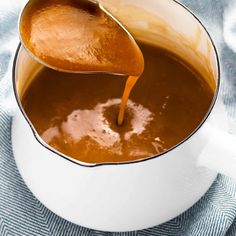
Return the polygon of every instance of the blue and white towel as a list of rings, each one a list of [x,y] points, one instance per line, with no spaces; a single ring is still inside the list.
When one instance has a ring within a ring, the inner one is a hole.
[[[217,179],[206,194],[196,205],[180,216],[160,226],[136,232],[124,233],[111,233],[95,231],[75,225],[57,216],[41,204],[32,194],[24,183],[17,169],[12,152],[11,141],[11,121],[14,114],[15,106],[11,84],[11,71],[13,56],[15,50],[18,42],[17,29],[17,21],[20,7],[26,0],[0,0],[0,236],[70,236],[74,235],[89,236],[103,235],[126,236],[150,236],[154,235],[167,236],[234,236],[236,235],[236,183],[229,178],[219,175]],[[217,44],[221,57],[223,84],[221,92],[229,115],[232,119],[232,130],[236,125],[236,12],[236,0],[183,0],[182,2],[198,15],[208,28]]]

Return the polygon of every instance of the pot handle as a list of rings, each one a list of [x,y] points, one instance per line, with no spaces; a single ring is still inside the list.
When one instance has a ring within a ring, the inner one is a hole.
[[[206,131],[209,138],[209,141],[201,152],[199,156],[198,163],[201,166],[203,166],[216,171],[219,173],[226,175],[235,179],[236,181],[236,136],[234,135],[221,130],[209,124],[205,124],[205,131]]]

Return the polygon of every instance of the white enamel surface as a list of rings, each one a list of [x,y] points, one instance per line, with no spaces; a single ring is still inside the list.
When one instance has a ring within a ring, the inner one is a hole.
[[[17,61],[16,78],[16,85],[19,97],[21,97],[24,93],[28,86],[31,82],[32,78],[38,73],[43,66],[40,65],[37,61],[33,60],[33,58],[28,55],[27,52],[24,47],[21,46],[19,52],[19,56]]]
[[[19,109],[13,121],[12,134],[13,148],[17,165],[21,174],[27,185],[37,198],[46,206],[54,212],[64,218],[77,224],[91,228],[108,231],[126,231],[142,229],[160,224],[173,218],[186,210],[199,200],[202,195],[206,192],[216,177],[216,172],[200,166],[198,160],[199,155],[206,145],[211,136],[207,131],[204,126],[187,141],[173,150],[158,158],[139,163],[123,165],[94,167],[83,167],[73,163],[59,156],[42,146],[35,138],[31,129]],[[206,74],[209,84],[217,80],[217,64],[213,46],[209,44],[210,40],[198,21],[180,5],[171,0],[134,0],[118,1],[114,0],[112,10],[114,15],[120,16],[121,20],[137,38],[170,48],[179,54],[182,50],[182,55],[194,65],[196,69]],[[30,76],[39,68],[39,64],[35,63],[21,49],[17,62],[16,72],[17,88],[20,95],[24,92]],[[207,122],[218,126],[225,123],[224,111],[219,100]],[[201,33],[196,48],[191,47],[189,43],[199,29]],[[160,33],[159,28],[165,22],[171,25],[165,33]],[[125,12],[119,11],[125,3],[129,5],[129,19]],[[187,39],[181,43],[180,38],[172,38],[177,34]],[[131,9],[144,13],[132,14]],[[207,65],[202,61],[207,58]],[[106,0],[107,8],[110,1]],[[134,18],[140,14],[139,19]]]
[[[195,17],[182,6],[174,1],[172,0],[145,0],[147,1],[139,0],[100,0],[102,6],[114,15],[131,33],[135,38],[153,44],[157,45],[172,51],[190,63],[198,71],[205,76],[210,85],[214,84],[218,76],[218,70],[216,57],[214,48],[205,30]]]
[[[232,134],[227,133],[208,124],[206,124],[205,127],[206,132],[211,135],[210,136],[210,137],[205,148],[204,148],[199,156],[199,158],[198,162],[200,166],[206,166],[209,168],[216,170],[221,173],[231,177],[235,179],[236,181],[236,136]]]

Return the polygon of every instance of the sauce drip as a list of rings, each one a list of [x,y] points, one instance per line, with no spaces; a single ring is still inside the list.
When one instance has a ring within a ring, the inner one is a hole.
[[[122,124],[124,120],[125,109],[131,92],[134,86],[139,78],[138,76],[129,76],[126,83],[124,92],[122,98],[121,105],[121,109],[120,107],[117,123],[118,121],[118,125],[122,125]]]

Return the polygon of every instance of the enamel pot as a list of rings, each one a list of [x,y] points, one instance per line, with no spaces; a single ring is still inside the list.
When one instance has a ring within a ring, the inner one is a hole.
[[[76,224],[90,228],[107,231],[127,231],[143,229],[163,223],[177,216],[188,209],[200,199],[209,188],[219,172],[236,178],[236,138],[227,133],[227,119],[219,96],[220,76],[219,60],[215,46],[205,28],[197,18],[191,12],[178,2],[171,0],[103,0],[102,4],[108,10],[131,32],[136,39],[168,49],[181,56],[206,78],[208,83],[215,88],[215,97],[209,110],[199,127],[188,137],[176,146],[160,155],[143,160],[129,163],[106,163],[98,165],[93,165],[77,161],[54,150],[42,141],[27,117],[21,104],[21,98],[34,75],[40,71],[43,66],[33,59],[20,43],[16,53],[13,69],[13,85],[18,108],[13,120],[12,129],[12,141],[15,158],[18,168],[25,182],[34,195],[47,207],[56,214]]]

